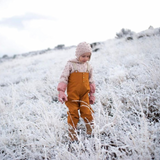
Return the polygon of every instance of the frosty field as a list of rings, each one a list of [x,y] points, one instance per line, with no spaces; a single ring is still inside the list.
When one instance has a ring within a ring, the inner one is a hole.
[[[78,132],[79,144],[74,144],[72,152],[68,151],[68,147],[69,143],[67,129],[67,109],[65,105],[58,102],[57,99],[58,93],[56,89],[62,71],[68,59],[74,58],[75,50],[75,46],[69,49],[55,50],[51,50],[43,54],[25,57],[21,56],[17,58],[4,61],[0,63],[0,160],[13,160],[34,159],[39,160],[43,159],[70,160],[114,160],[118,159],[129,160],[149,160],[151,159],[160,160],[160,34],[155,36],[145,37],[128,41],[125,38],[119,39],[108,40],[100,44],[100,50],[93,52],[90,62],[94,69],[94,77],[96,85],[96,102],[92,107],[94,110],[95,127],[93,133],[94,137],[90,139],[86,139],[85,127],[82,118],[78,125]]]

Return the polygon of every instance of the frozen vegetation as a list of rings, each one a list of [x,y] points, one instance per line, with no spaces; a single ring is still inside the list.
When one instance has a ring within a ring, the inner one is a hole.
[[[129,40],[124,37],[117,39],[108,40],[100,44],[98,52],[93,52],[91,63],[94,68],[94,73],[96,85],[96,103],[92,106],[94,110],[95,126],[93,133],[94,137],[86,139],[85,127],[82,118],[78,125],[78,132],[79,144],[72,144],[72,151],[69,150],[69,144],[67,130],[67,109],[65,105],[57,102],[57,92],[56,88],[62,71],[67,60],[74,57],[75,47],[67,49],[55,50],[49,50],[44,54],[36,55],[25,57],[21,56],[14,59],[7,60],[0,63],[0,160],[33,159],[39,160],[43,159],[47,160],[51,159],[62,160],[120,160],[149,160],[151,159],[160,160],[160,34],[143,36]],[[142,34],[152,33],[147,31]]]

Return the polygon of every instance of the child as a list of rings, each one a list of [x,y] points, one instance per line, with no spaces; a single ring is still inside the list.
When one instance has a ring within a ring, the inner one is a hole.
[[[69,110],[67,113],[68,115],[68,123],[70,127],[69,130],[69,134],[71,141],[75,141],[77,140],[76,131],[76,127],[79,120],[79,117],[78,110],[80,110],[81,117],[83,118],[86,125],[88,135],[91,136],[92,131],[93,119],[93,114],[92,116],[93,111],[90,105],[94,103],[95,101],[94,92],[95,94],[95,84],[93,80],[92,69],[88,62],[91,58],[92,50],[89,44],[85,42],[81,42],[83,43],[79,43],[76,49],[76,58],[68,61],[63,72],[62,73],[57,89],[59,91],[59,95],[58,98],[61,103],[65,102],[65,103]],[[67,91],[68,97],[64,94],[67,88]]]

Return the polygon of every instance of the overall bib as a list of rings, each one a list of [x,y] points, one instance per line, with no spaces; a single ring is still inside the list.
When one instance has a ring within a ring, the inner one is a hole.
[[[93,114],[93,111],[90,105],[89,100],[89,94],[90,90],[89,81],[89,73],[87,72],[80,72],[74,71],[76,72],[71,73],[68,80],[67,92],[68,96],[68,101],[65,102],[65,103],[69,110],[67,113],[68,115],[68,124],[73,128],[69,131],[72,132],[71,134],[73,134],[74,130],[76,129],[77,124],[79,120],[79,116],[78,109],[80,112],[80,114],[86,124],[88,134],[91,134],[91,128],[90,123],[92,123],[93,119],[92,112]],[[72,136],[71,140],[75,139],[75,137],[73,138]]]

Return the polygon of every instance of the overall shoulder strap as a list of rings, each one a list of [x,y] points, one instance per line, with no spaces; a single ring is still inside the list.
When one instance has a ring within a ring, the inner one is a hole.
[[[87,71],[85,72],[89,72],[90,70],[90,66],[88,61],[87,64]]]
[[[73,70],[77,72],[78,70],[77,71],[77,67],[76,63],[72,63],[73,69]]]

